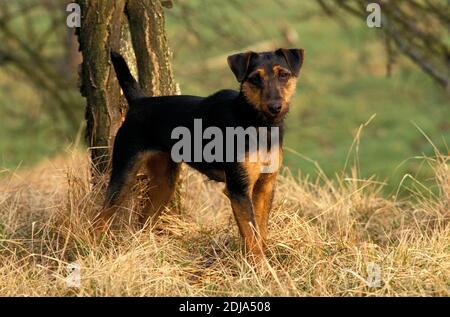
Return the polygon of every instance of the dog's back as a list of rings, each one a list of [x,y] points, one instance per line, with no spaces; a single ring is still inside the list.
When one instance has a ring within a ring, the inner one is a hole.
[[[276,178],[282,159],[282,145],[283,123],[289,108],[289,102],[294,92],[303,62],[303,49],[280,49],[273,52],[247,52],[228,56],[228,63],[240,85],[240,91],[222,90],[208,97],[184,96],[145,97],[140,86],[131,74],[125,61],[119,54],[111,53],[111,58],[121,87],[130,106],[126,119],[116,135],[113,154],[111,178],[108,187],[104,209],[98,217],[107,223],[115,212],[114,206],[120,204],[120,200],[134,179],[139,168],[144,164],[152,182],[146,197],[150,204],[143,210],[142,223],[149,219],[154,220],[172,197],[179,171],[180,162],[186,162],[212,179],[226,182],[225,193],[229,198],[240,232],[244,239],[246,250],[259,258],[262,257],[268,228],[267,224],[276,182]],[[257,147],[250,147],[251,140],[257,140]],[[271,159],[269,169],[265,160],[268,155]],[[204,137],[210,140],[206,145],[202,143]]]

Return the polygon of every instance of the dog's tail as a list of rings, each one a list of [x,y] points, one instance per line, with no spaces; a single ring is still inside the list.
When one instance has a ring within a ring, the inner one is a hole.
[[[139,98],[144,97],[144,94],[139,84],[132,75],[127,64],[122,55],[118,53],[111,50],[110,55],[119,83],[122,89],[129,104],[132,104],[133,101]]]

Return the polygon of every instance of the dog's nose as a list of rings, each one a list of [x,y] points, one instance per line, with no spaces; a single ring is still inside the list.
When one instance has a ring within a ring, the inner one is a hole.
[[[281,103],[277,103],[269,105],[269,110],[272,114],[276,114],[280,113],[282,107]]]

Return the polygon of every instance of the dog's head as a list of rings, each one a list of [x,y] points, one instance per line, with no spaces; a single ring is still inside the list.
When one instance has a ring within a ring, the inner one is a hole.
[[[279,49],[273,52],[264,52],[260,53],[248,52],[232,55],[228,57],[228,63],[241,86],[241,90],[249,103],[259,111],[267,118],[276,121],[283,118],[288,110],[290,100],[295,91],[296,83],[304,57],[304,53],[303,49]]]

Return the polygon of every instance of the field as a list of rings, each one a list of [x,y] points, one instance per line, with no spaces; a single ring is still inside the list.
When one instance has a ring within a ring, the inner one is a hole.
[[[394,197],[387,199],[381,196],[379,183],[358,178],[357,174],[350,175],[335,182],[325,179],[325,185],[294,177],[287,169],[279,179],[278,189],[270,222],[267,260],[258,271],[247,263],[241,252],[239,236],[227,200],[222,193],[221,186],[210,182],[189,169],[183,170],[182,209],[168,211],[153,230],[140,230],[132,225],[138,202],[130,201],[128,210],[120,216],[115,232],[94,242],[89,233],[89,222],[99,207],[102,195],[97,188],[90,188],[87,159],[85,153],[73,152],[43,163],[28,171],[5,174],[1,183],[0,204],[0,294],[28,296],[166,296],[170,295],[265,296],[450,296],[450,233],[448,221],[450,198],[449,157],[438,156],[426,162],[433,168],[438,186],[437,195],[416,193],[415,202]],[[80,287],[68,287],[68,263],[76,263],[80,269]]]
[[[306,49],[306,59],[288,119],[283,171],[279,179],[270,224],[267,259],[258,271],[248,264],[241,251],[241,243],[228,201],[222,193],[222,185],[208,181],[187,167],[183,172],[181,207],[168,210],[154,229],[141,231],[134,222],[141,203],[135,194],[111,234],[95,241],[89,233],[90,222],[102,203],[105,185],[91,186],[87,151],[82,141],[84,100],[74,110],[79,118],[79,131],[68,131],[65,122],[55,121],[37,90],[11,75],[15,69],[0,69],[0,269],[0,295],[9,296],[210,296],[450,296],[450,109],[449,94],[404,57],[397,55],[389,77],[386,68],[386,56],[380,30],[367,28],[364,22],[351,18],[338,21],[322,15],[309,14],[315,7],[303,1],[284,0],[268,1],[262,7],[252,0],[237,5],[221,6],[224,1],[211,0],[206,11],[204,0],[192,0],[168,11],[166,21],[169,40],[174,53],[174,73],[183,94],[207,95],[222,88],[239,88],[231,72],[218,58],[241,49],[279,40],[287,32],[293,36],[295,45]],[[67,266],[72,263],[81,268],[79,287],[69,287]],[[279,3],[290,4],[282,12]],[[188,17],[182,24],[179,16]]]

